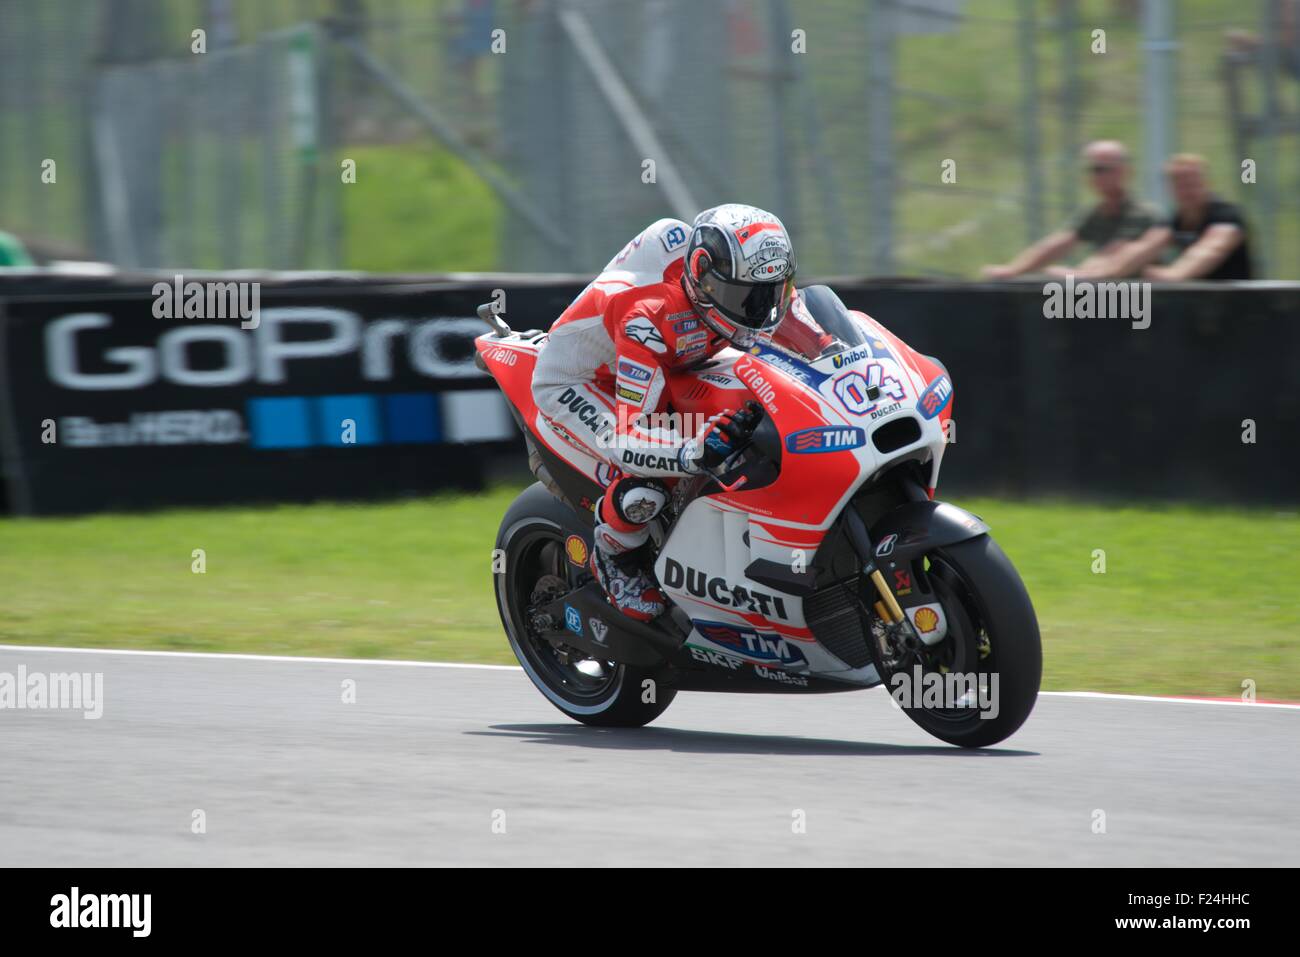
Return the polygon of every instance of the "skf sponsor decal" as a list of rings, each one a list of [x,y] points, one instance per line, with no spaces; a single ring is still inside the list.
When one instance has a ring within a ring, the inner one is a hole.
[[[944,410],[951,400],[953,391],[951,383],[947,375],[941,375],[930,383],[918,399],[916,409],[925,419],[932,419]]]
[[[696,631],[710,642],[744,658],[786,665],[806,663],[806,658],[793,642],[776,633],[763,633],[741,628],[726,623],[695,620]]]
[[[585,567],[588,559],[588,549],[586,543],[580,536],[571,535],[566,539],[565,546],[566,556],[571,563],[580,567]]]
[[[681,564],[670,557],[666,562],[663,585],[669,589],[684,590],[694,596],[711,601],[715,604],[760,614],[765,618],[789,620],[789,615],[782,597],[730,584],[724,579]]]
[[[786,447],[792,453],[803,454],[833,452],[854,449],[865,445],[865,433],[861,428],[828,426],[805,429],[786,436]]]
[[[745,664],[742,660],[714,650],[704,648],[694,645],[688,645],[692,658],[701,663],[734,671]]]

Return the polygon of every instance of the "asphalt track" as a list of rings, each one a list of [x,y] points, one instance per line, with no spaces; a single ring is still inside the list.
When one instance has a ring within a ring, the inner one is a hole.
[[[569,721],[545,701],[518,669],[237,657],[65,652],[0,647],[0,672],[103,672],[105,705],[99,721],[73,711],[0,710],[0,866],[135,865],[1035,865],[1295,865],[1300,862],[1300,708],[1043,695],[1025,727],[1000,747],[969,753],[931,739],[896,710],[882,690],[817,697],[682,694],[654,726],[632,732],[589,729]],[[195,808],[206,813],[207,833],[190,833]],[[342,703],[342,682],[356,681],[356,704]],[[1094,833],[1094,811],[1105,813],[1105,833]],[[791,827],[801,810],[806,831]]]

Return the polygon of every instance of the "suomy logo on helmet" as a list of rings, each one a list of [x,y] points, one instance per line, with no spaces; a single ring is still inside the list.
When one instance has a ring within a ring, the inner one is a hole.
[[[753,266],[751,273],[752,277],[759,280],[772,280],[784,277],[788,270],[789,266],[788,260],[783,257]]]

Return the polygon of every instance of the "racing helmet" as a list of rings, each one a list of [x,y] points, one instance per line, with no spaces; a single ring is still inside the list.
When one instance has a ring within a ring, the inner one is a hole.
[[[695,218],[684,257],[683,288],[703,321],[717,334],[739,348],[749,348],[761,333],[773,330],[783,319],[794,296],[795,258],[790,236],[778,218],[765,210],[741,204],[724,204],[703,211]]]

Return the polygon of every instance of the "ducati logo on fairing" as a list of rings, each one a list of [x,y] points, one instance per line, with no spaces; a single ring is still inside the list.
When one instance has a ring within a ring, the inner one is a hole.
[[[722,578],[708,576],[705,572],[685,566],[670,558],[666,560],[663,585],[669,589],[684,590],[697,597],[708,599],[719,605],[755,612],[766,618],[790,619],[783,598],[736,585],[730,585]]]

